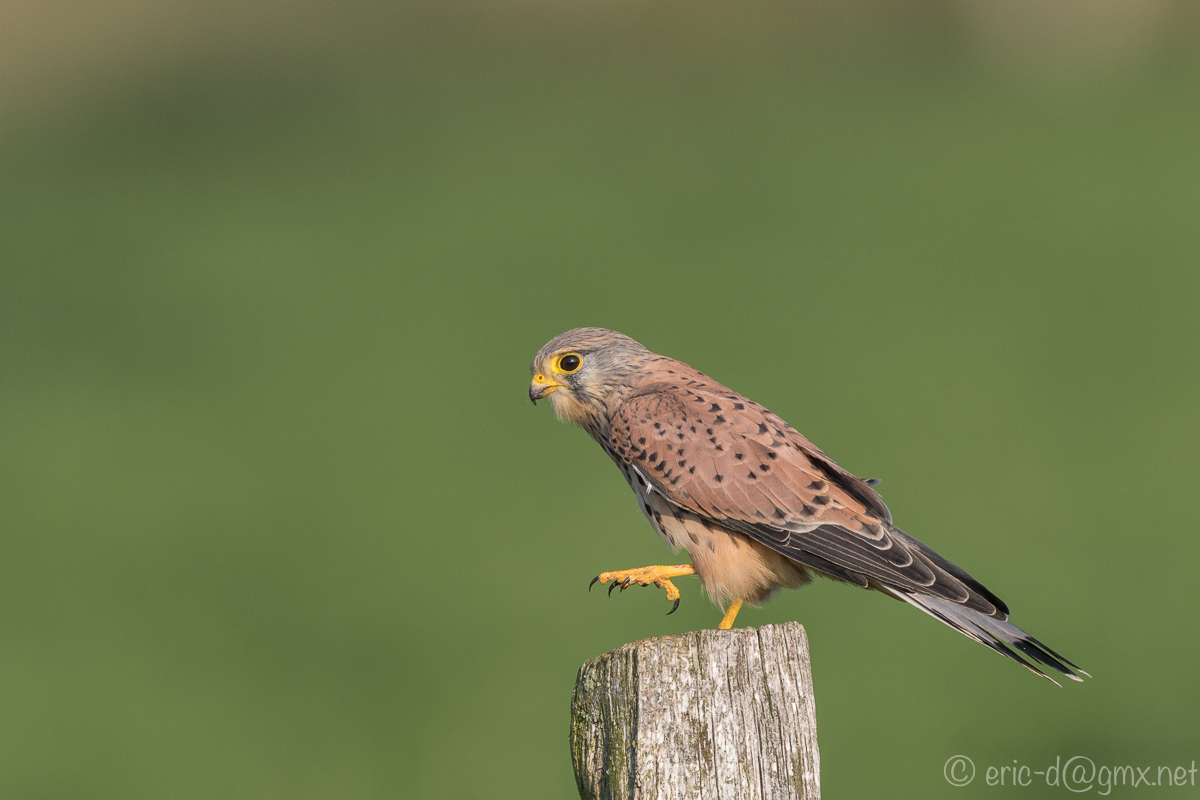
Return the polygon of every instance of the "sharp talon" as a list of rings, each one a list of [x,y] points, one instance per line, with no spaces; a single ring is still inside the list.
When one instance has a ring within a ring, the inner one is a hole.
[[[626,578],[621,585],[621,590],[623,591],[632,584],[633,580],[632,578]]]
[[[588,589],[589,593],[590,592],[595,583],[599,581],[599,576],[595,576],[589,584]]]
[[[608,591],[608,595],[611,596],[611,592],[615,589],[618,584],[618,582],[614,580],[609,586]]]
[[[680,603],[680,599],[678,597],[674,602],[672,609],[668,611],[666,615],[670,615],[674,613],[678,608]]]

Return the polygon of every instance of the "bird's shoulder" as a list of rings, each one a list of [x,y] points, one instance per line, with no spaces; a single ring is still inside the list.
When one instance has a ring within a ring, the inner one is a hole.
[[[871,532],[878,522],[890,522],[890,514],[880,497],[862,481],[842,469],[798,431],[762,405],[676,362],[664,364],[637,387],[634,394],[615,410],[609,427],[609,447],[615,456],[633,465],[673,503],[717,519],[732,519],[794,531],[808,530],[826,523]]]

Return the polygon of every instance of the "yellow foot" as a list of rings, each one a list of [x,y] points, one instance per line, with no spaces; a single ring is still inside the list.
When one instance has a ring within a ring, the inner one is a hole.
[[[723,618],[719,624],[718,629],[726,630],[731,628],[736,617],[743,603],[743,600],[736,600],[729,605]]]
[[[681,576],[695,574],[695,567],[689,563],[684,565],[666,566],[658,565],[619,571],[604,572],[594,578],[589,585],[589,590],[596,582],[609,583],[609,594],[619,585],[622,591],[629,586],[635,584],[642,586],[654,585],[666,591],[668,601],[673,601],[673,608],[666,614],[670,615],[677,609],[680,601],[680,593],[670,579]]]

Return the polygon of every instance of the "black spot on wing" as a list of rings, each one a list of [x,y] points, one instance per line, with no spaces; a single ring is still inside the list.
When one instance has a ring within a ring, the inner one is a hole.
[[[822,476],[860,502],[871,515],[886,522],[891,522],[891,514],[878,496],[869,487],[840,470],[834,463],[819,456],[809,453],[809,459],[811,466],[820,472]]]

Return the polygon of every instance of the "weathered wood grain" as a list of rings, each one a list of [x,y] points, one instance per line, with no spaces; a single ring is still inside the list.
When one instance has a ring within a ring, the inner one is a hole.
[[[579,672],[572,704],[571,746],[578,787],[583,800],[816,800],[819,796],[819,759],[808,645],[803,627],[797,622],[753,628],[707,630],[631,643],[585,663]]]

